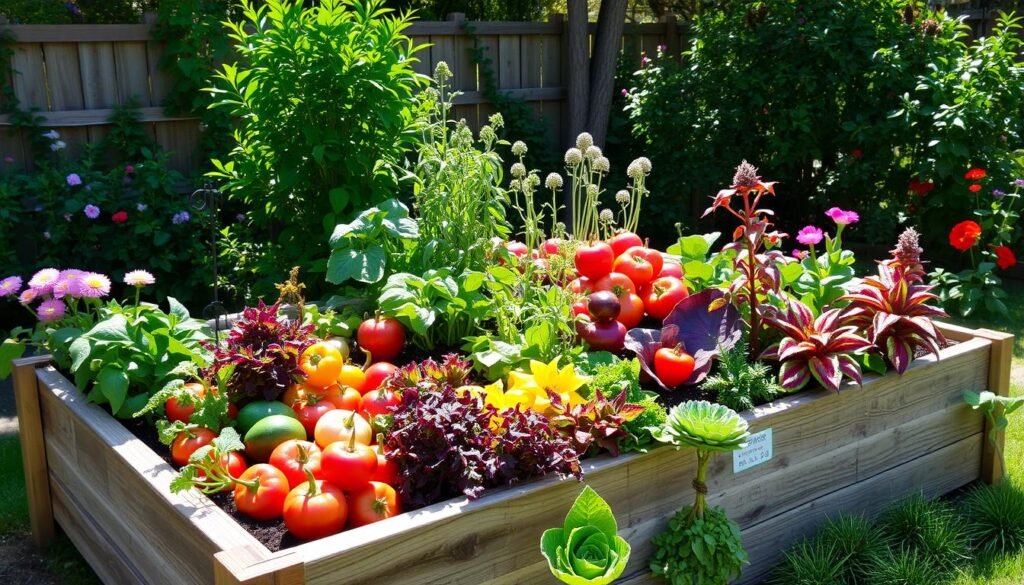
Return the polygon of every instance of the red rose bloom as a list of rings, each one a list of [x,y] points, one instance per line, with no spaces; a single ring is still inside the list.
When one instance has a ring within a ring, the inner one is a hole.
[[[979,181],[987,176],[987,172],[981,168],[972,168],[965,174],[965,178],[970,181]]]
[[[929,181],[921,181],[916,179],[912,179],[909,184],[908,188],[911,192],[920,197],[923,197],[933,190],[935,186],[933,182]]]
[[[1006,270],[1015,265],[1017,261],[1014,254],[1011,249],[1006,246],[1001,245],[992,247],[997,259],[996,262],[998,267],[1003,270]]]
[[[969,186],[969,191],[973,193],[979,192],[982,188],[982,185],[978,184],[973,184]]]
[[[120,210],[113,214],[111,219],[115,223],[125,223],[128,219],[128,215],[126,211]]]
[[[951,230],[949,234],[949,241],[951,246],[962,252],[967,251],[976,244],[982,232],[981,227],[978,223],[970,220],[966,220],[955,225]]]

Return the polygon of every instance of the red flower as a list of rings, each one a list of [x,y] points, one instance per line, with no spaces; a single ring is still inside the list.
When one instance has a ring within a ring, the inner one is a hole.
[[[930,181],[922,181],[915,179],[911,179],[908,188],[911,192],[920,197],[923,197],[933,190],[936,185]]]
[[[128,219],[128,215],[126,211],[120,210],[113,214],[111,219],[115,223],[125,223]]]
[[[994,246],[992,249],[995,254],[997,259],[996,262],[998,267],[1003,270],[1006,270],[1015,265],[1017,261],[1015,256],[1011,249],[1006,246],[1001,245],[999,246]]]
[[[851,155],[855,158],[860,159],[863,154],[863,150],[861,149],[855,149],[851,151]]]
[[[951,230],[949,234],[949,241],[951,246],[962,252],[967,251],[977,243],[982,231],[981,226],[977,223],[970,220],[966,220],[955,225]]]
[[[978,192],[982,189],[982,185],[977,183],[969,186],[969,191],[973,193],[977,193]]]
[[[975,167],[970,169],[966,174],[965,172],[965,178],[970,181],[979,181],[987,176],[987,173],[984,169]]]

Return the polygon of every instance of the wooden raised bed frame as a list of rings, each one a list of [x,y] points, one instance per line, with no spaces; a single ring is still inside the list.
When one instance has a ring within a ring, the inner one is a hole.
[[[174,470],[100,407],[87,404],[81,394],[43,356],[15,362],[15,386],[33,535],[39,546],[50,542],[56,520],[106,584],[328,585],[522,584],[553,583],[538,546],[542,530],[559,524],[581,487],[576,481],[547,478],[490,492],[477,501],[450,500],[375,524],[272,554],[213,503],[197,493],[173,495],[166,489]],[[917,360],[905,374],[868,378],[862,389],[850,384],[837,394],[811,389],[744,413],[753,432],[773,427],[774,456],[767,462],[734,475],[730,455],[717,456],[708,475],[710,504],[723,505],[741,526],[750,561],[740,583],[753,583],[764,577],[787,546],[839,512],[875,514],[894,501],[916,492],[935,497],[977,480],[996,483],[1002,475],[996,454],[986,439],[984,417],[963,403],[962,391],[986,389],[1008,395],[1013,337],[1007,334],[942,325],[945,335],[957,343],[943,350],[939,361],[930,355]],[[647,569],[651,539],[678,508],[691,502],[695,460],[693,451],[659,448],[647,453],[587,461],[585,480],[611,504],[634,553],[621,584],[654,583]]]

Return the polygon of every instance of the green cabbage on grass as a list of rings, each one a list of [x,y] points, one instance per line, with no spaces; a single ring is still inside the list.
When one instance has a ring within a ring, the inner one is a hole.
[[[606,585],[611,583],[623,573],[630,555],[630,544],[617,534],[617,524],[611,508],[594,490],[586,486],[569,511],[562,528],[551,528],[544,532],[541,541],[541,550],[548,562],[552,574],[562,582],[571,585]]]

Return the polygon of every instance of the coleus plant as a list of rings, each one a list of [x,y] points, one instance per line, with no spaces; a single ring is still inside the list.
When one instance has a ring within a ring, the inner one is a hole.
[[[564,401],[559,393],[548,390],[552,410],[556,413],[550,420],[551,425],[561,434],[571,441],[578,455],[584,455],[593,444],[615,456],[619,455],[619,442],[631,435],[624,427],[625,423],[632,421],[644,412],[645,406],[626,403],[628,392],[622,391],[614,398],[610,400],[598,389],[595,393],[594,399],[571,407]]]
[[[844,323],[848,314],[846,309],[830,309],[815,318],[810,308],[801,302],[790,298],[785,312],[773,306],[764,306],[762,312],[765,323],[783,334],[782,340],[766,349],[760,358],[781,361],[779,380],[782,387],[791,391],[802,388],[813,378],[830,391],[838,391],[844,377],[850,378],[858,384],[862,383],[861,366],[856,356],[863,353],[873,346],[870,342],[857,334],[858,327]]]

